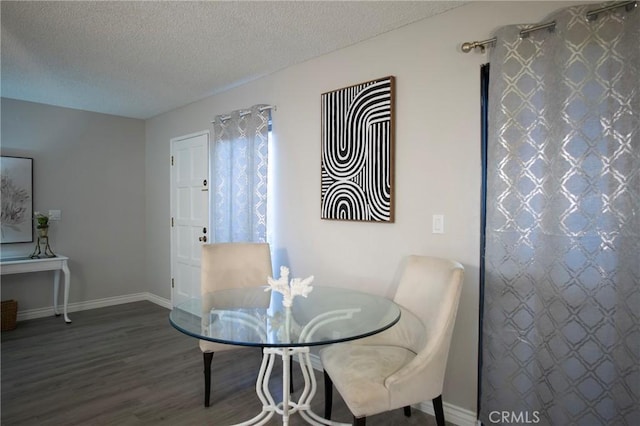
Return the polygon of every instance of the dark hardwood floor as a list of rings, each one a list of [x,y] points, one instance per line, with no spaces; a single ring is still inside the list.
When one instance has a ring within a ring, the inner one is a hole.
[[[66,325],[60,317],[43,318],[19,322],[16,330],[1,333],[1,401],[0,422],[4,426],[17,425],[227,425],[248,420],[260,411],[261,405],[255,393],[255,382],[261,359],[260,350],[251,348],[218,353],[214,357],[212,369],[213,384],[210,408],[203,407],[202,354],[195,339],[178,332],[168,322],[168,310],[149,302],[138,302],[72,313],[73,324]],[[405,418],[401,410],[370,417],[366,420],[369,426],[436,425],[433,417],[414,409],[412,418]],[[333,421],[350,422],[352,417],[338,393],[334,392]],[[323,414],[323,382],[321,372],[316,372],[318,388],[313,405],[315,413]],[[280,396],[281,371],[274,368],[270,387],[274,397]],[[300,372],[293,370],[297,397],[303,386]],[[294,426],[306,424],[298,414],[292,416],[290,424]],[[281,425],[280,418],[275,416],[268,425]]]

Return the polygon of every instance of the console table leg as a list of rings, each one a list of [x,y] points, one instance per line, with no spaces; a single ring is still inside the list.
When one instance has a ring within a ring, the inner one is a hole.
[[[68,324],[72,322],[68,316],[68,300],[70,285],[70,271],[67,264],[66,259],[62,266],[62,270],[64,274],[65,278],[64,287],[64,299],[63,310],[65,322]]]
[[[60,270],[55,270],[54,273],[54,279],[53,300],[53,305],[55,317],[60,315],[60,313],[58,309],[58,298],[59,288],[60,274]]]

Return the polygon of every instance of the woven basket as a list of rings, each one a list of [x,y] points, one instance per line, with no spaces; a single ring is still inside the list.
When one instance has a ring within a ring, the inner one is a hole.
[[[17,310],[18,306],[17,301],[13,300],[1,301],[1,310],[0,308],[1,316],[1,331],[7,331],[15,329],[16,325],[17,315]]]

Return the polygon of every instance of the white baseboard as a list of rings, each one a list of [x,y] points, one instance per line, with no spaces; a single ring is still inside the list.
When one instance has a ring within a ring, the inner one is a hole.
[[[471,411],[454,405],[443,401],[443,409],[446,422],[450,422],[459,426],[477,426],[477,417],[475,413]],[[430,415],[435,416],[433,405],[430,401],[428,402],[423,402],[413,407]]]
[[[171,301],[148,292],[144,292],[129,295],[113,297],[82,302],[70,303],[68,306],[68,313],[104,307],[133,302],[142,301],[148,301],[169,309],[172,307]],[[446,421],[461,426],[478,426],[478,421],[475,413],[457,406],[443,402],[444,413]],[[45,317],[55,315],[52,307],[27,310],[18,312],[17,319],[19,321]],[[430,401],[419,404],[413,407],[430,415],[434,415],[433,405]],[[310,354],[311,363],[314,369],[318,371],[322,371],[322,365],[319,356],[315,354]],[[62,305],[58,310],[62,313]]]
[[[171,301],[148,292],[142,292],[128,295],[112,297],[81,302],[69,303],[67,308],[69,313],[128,303],[140,301],[148,301],[169,309],[171,308]],[[54,309],[52,305],[51,307],[32,309],[19,311],[17,315],[17,321],[46,317],[54,315]],[[60,305],[58,311],[62,313],[63,306]]]
[[[476,413],[443,401],[443,409],[446,421],[459,426],[478,426],[478,423]],[[430,400],[427,402],[423,402],[417,405],[412,407],[430,415],[435,416],[433,405]],[[322,371],[322,365],[319,356],[315,354],[310,354],[311,364],[315,370]]]
[[[172,303],[170,299],[167,299],[163,298],[151,293],[143,293],[147,296],[145,300],[149,301],[158,305],[164,307],[168,309],[172,309]]]

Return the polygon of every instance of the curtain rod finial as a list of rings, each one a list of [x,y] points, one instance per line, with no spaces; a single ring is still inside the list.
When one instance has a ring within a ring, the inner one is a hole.
[[[481,42],[466,42],[461,45],[461,49],[463,53],[468,53],[471,51],[476,48],[480,48],[481,52],[485,52],[485,45]]]

